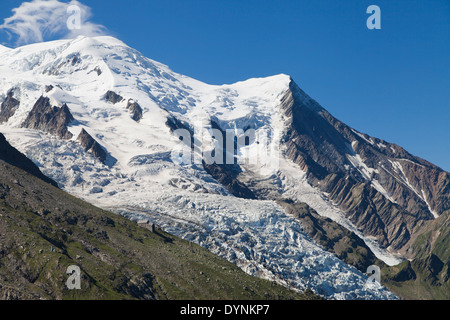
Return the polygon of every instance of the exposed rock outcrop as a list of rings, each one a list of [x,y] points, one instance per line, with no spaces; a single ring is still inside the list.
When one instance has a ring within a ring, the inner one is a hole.
[[[41,96],[37,101],[25,120],[22,124],[22,127],[32,129],[40,130],[54,134],[63,139],[70,139],[74,136],[69,132],[67,127],[74,119],[67,105],[65,104],[61,107],[51,106],[49,98]]]
[[[138,103],[131,99],[130,98],[127,105],[127,109],[130,111],[131,117],[134,121],[138,122],[142,119],[143,115],[143,111],[141,107]]]
[[[226,154],[227,139],[228,137],[226,133],[215,121],[211,121],[211,127],[214,129],[219,130],[222,134],[223,139],[221,148],[223,153],[222,154],[222,158],[220,163],[209,163],[209,164],[205,161],[203,161],[203,165],[206,171],[236,197],[248,199],[255,199],[257,198],[253,192],[243,183],[237,178],[242,171],[242,169],[235,158],[233,163],[227,163]],[[235,145],[234,152],[237,150]],[[234,154],[232,156],[234,159]]]
[[[82,129],[78,137],[77,136],[77,141],[79,141],[81,145],[84,149],[85,151],[90,153],[101,161],[105,162],[107,155],[106,151],[104,149],[88,132],[83,129]]]
[[[95,67],[94,71],[96,72],[99,77],[102,73],[102,72],[101,68],[97,66],[98,67]]]
[[[203,163],[205,170],[215,179],[234,195],[234,196],[247,199],[256,199],[255,194],[243,183],[237,178],[240,172],[240,168],[238,165],[216,164],[209,164]]]
[[[124,99],[123,97],[114,92],[109,90],[103,97],[103,99],[104,99],[108,102],[115,104],[123,101]]]
[[[7,94],[6,98],[3,102],[0,107],[0,123],[3,123],[8,121],[15,113],[20,104],[18,100],[13,97],[14,93],[14,89],[11,89]]]

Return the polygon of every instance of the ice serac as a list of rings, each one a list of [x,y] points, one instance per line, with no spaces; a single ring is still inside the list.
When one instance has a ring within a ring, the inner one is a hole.
[[[290,88],[282,99],[281,109],[288,118],[288,134],[285,140],[287,157],[299,165],[308,175],[308,181],[323,192],[346,213],[348,218],[367,235],[376,237],[383,246],[399,251],[405,248],[415,230],[425,222],[435,218],[450,208],[450,178],[449,174],[431,163],[410,154],[397,145],[360,133],[335,118],[301,90],[295,83],[291,82]]]

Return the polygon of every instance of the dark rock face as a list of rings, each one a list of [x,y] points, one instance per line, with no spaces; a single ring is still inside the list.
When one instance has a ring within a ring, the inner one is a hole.
[[[62,139],[70,139],[74,136],[68,131],[67,127],[74,119],[67,105],[65,104],[60,108],[50,105],[50,99],[42,96],[38,100],[22,125],[23,128],[36,129],[55,134]]]
[[[76,54],[71,57],[70,63],[73,67],[74,66],[78,64],[81,63],[81,59],[79,54],[78,53]]]
[[[99,159],[100,161],[105,162],[107,155],[106,151],[103,148],[96,140],[83,129],[82,130],[77,139],[86,152],[88,152]]]
[[[95,67],[94,71],[96,72],[99,77],[102,73],[102,72],[101,68],[97,66],[98,67]]]
[[[125,99],[124,98],[116,93],[112,91],[107,91],[103,98],[107,101],[114,104],[121,102]]]
[[[205,170],[215,179],[234,195],[234,196],[247,199],[256,199],[255,194],[243,183],[238,180],[238,176],[240,172],[240,168],[238,165],[216,164],[209,164],[203,163]]]
[[[309,97],[292,81],[281,102],[281,109],[287,118],[289,130],[283,140],[286,147],[286,155],[308,173],[308,180],[315,186],[329,194],[329,198],[339,205],[348,215],[349,219],[367,235],[375,236],[383,246],[400,249],[406,245],[417,228],[425,222],[434,219],[433,215],[439,215],[450,208],[450,174],[428,162],[410,154],[397,145],[359,133],[333,117],[315,101]]]
[[[180,129],[188,130],[192,138],[190,144],[192,146],[194,142],[194,132],[192,128],[186,123],[180,120],[173,116],[169,116],[165,124],[167,125],[172,133],[177,130]]]
[[[242,170],[240,166],[234,158],[233,163],[228,163],[226,158],[227,134],[215,121],[211,121],[211,127],[220,131],[222,134],[223,139],[221,148],[223,152],[221,163],[215,163],[209,164],[203,161],[203,165],[206,171],[236,197],[248,199],[255,199],[257,198],[253,192],[243,183],[239,181],[238,177]],[[234,152],[236,152],[236,145],[234,145]],[[231,157],[235,158],[234,153]]]
[[[0,123],[2,123],[6,122],[14,115],[16,110],[20,104],[20,102],[13,97],[14,93],[14,89],[11,89],[7,94],[5,101],[1,104],[0,109]]]
[[[130,111],[131,117],[134,121],[138,122],[142,119],[143,115],[143,111],[140,105],[132,99],[130,99],[129,98],[126,109]],[[119,103],[125,100],[123,97],[118,94],[114,92],[109,90],[103,97],[103,99],[110,103],[115,104]]]
[[[130,99],[128,102],[127,107],[128,110],[130,111],[131,117],[134,121],[138,122],[142,119],[143,115],[143,111],[140,105],[136,102]]]
[[[44,181],[54,186],[57,186],[57,183],[43,174],[35,164],[29,159],[9,144],[3,134],[0,133],[0,160],[1,160],[9,164],[19,168]]]

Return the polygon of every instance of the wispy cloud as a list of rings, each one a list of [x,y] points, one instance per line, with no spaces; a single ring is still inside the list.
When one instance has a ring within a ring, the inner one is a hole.
[[[4,23],[0,25],[0,29],[8,33],[10,41],[14,41],[16,46],[45,41],[50,39],[59,38],[73,38],[79,35],[92,36],[107,35],[107,29],[103,26],[89,21],[92,16],[91,8],[75,0],[68,2],[62,2],[58,0],[33,0],[28,2],[23,2],[19,7],[12,10],[13,15],[4,19]],[[69,28],[67,22],[75,12],[68,10],[69,6],[76,6],[80,14],[78,20],[80,23],[77,29]]]

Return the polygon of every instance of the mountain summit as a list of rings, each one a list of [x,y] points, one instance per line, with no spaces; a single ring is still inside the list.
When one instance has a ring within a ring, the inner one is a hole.
[[[417,253],[413,249],[417,236],[450,212],[450,175],[433,164],[412,155],[397,145],[365,135],[336,119],[310,97],[287,74],[258,78],[223,86],[210,85],[176,73],[164,65],[145,57],[119,40],[109,37],[79,38],[36,44],[8,50],[0,50],[0,95],[2,122],[0,129],[12,144],[35,162],[43,172],[58,183],[63,189],[96,205],[135,220],[146,218],[164,227],[166,231],[196,243],[236,264],[247,273],[276,281],[284,285],[313,291],[328,298],[394,298],[386,289],[367,289],[365,271],[354,267],[367,266],[367,261],[378,259],[391,266],[416,257]],[[323,232],[321,245],[316,242],[318,223]],[[317,225],[311,229],[305,227],[307,221],[299,217],[305,217]]]

